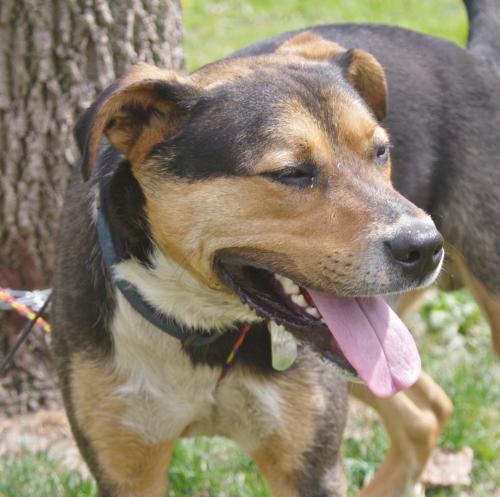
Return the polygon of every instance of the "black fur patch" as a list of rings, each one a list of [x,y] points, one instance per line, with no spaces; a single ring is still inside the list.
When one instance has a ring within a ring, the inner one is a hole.
[[[102,92],[88,109],[81,115],[76,124],[74,130],[74,135],[80,151],[82,155],[81,167],[82,177],[87,181],[91,173],[90,154],[90,141],[92,130],[102,105],[116,92],[120,89],[123,84],[120,80],[109,86]],[[180,109],[186,110],[192,107],[197,100],[199,95],[195,88],[173,81],[168,81],[154,80],[153,91],[158,98],[170,102],[175,105]],[[123,111],[128,113],[133,120],[138,123],[146,123],[150,120],[151,113],[155,111],[154,107],[143,108],[139,105],[124,105]]]
[[[317,419],[315,424],[316,432],[312,446],[302,456],[302,467],[298,479],[299,483],[299,495],[305,497],[340,497],[345,494],[341,491],[342,487],[342,469],[338,463],[340,455],[340,446],[346,421],[346,412],[347,394],[345,382],[333,370],[315,362],[311,362],[309,369],[316,369],[322,389],[325,394],[326,411],[324,415]]]
[[[287,120],[287,99],[302,103],[305,113],[309,113],[321,123],[332,122],[330,105],[321,97],[334,85],[348,85],[342,81],[340,69],[335,66],[312,66],[309,74],[301,67],[285,66],[279,68],[279,79],[274,71],[255,73],[250,78],[223,85],[197,101],[185,126],[174,136],[157,145],[149,156],[158,163],[160,170],[191,180],[198,180],[214,176],[245,175],[251,173],[252,167],[270,147],[275,147],[281,138],[279,129]]]
[[[236,356],[234,365],[240,365],[252,371],[260,373],[277,373],[273,370],[271,360],[271,345],[270,334],[267,328],[267,322],[263,321],[252,325],[247,335]],[[240,334],[240,330],[237,328],[227,332],[214,342],[205,346],[189,346],[184,349],[191,359],[193,365],[208,365],[214,367],[224,366],[226,360]]]
[[[148,219],[145,213],[145,198],[142,190],[132,173],[130,164],[127,160],[121,159],[116,167],[111,160],[106,160],[100,185],[101,207],[110,230],[115,250],[119,259],[123,260],[133,257],[146,265],[150,265],[150,257],[153,250]]]
[[[119,81],[111,85],[103,91],[93,103],[78,119],[74,129],[74,136],[82,156],[81,163],[81,174],[84,179],[88,179],[90,174],[89,168],[90,152],[89,148],[91,132],[100,108],[105,101],[119,88]]]

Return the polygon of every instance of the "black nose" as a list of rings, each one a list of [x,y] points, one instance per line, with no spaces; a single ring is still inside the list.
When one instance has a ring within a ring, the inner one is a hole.
[[[398,233],[393,239],[385,242],[394,261],[403,268],[406,274],[413,277],[424,278],[437,267],[441,260],[443,252],[443,239],[439,232],[434,227],[430,227],[426,224],[407,228]]]

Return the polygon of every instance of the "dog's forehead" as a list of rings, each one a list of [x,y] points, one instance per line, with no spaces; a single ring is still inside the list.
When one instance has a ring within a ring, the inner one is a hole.
[[[331,153],[331,143],[337,141],[347,134],[351,138],[360,133],[371,134],[377,124],[358,96],[342,77],[340,69],[332,64],[292,63],[256,66],[219,84],[208,85],[209,89],[194,107],[191,117],[184,130],[168,143],[168,153],[162,146],[157,150],[171,156],[174,150],[175,160],[171,162],[169,169],[177,174],[194,178],[231,174],[245,174],[254,170],[264,157],[277,150],[287,150],[291,162],[295,153],[299,154],[312,148],[323,155]]]

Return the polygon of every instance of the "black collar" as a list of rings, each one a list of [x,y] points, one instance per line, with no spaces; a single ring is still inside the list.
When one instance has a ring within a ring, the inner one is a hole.
[[[145,300],[136,287],[127,281],[116,277],[112,267],[120,262],[115,250],[109,228],[101,208],[97,208],[97,227],[98,239],[104,261],[109,274],[117,288],[119,289],[132,308],[149,322],[164,332],[173,337],[178,339],[187,346],[200,346],[207,345],[218,339],[221,335],[218,333],[213,333],[209,335],[196,334],[195,331],[178,323],[175,319],[164,314]]]

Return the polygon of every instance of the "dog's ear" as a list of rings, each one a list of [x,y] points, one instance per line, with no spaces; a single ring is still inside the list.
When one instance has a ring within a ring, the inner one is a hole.
[[[387,84],[384,71],[382,67],[376,59],[371,54],[360,49],[351,49],[346,51],[337,58],[337,62],[341,68],[346,79],[357,91],[371,109],[380,122],[385,118],[387,111]]]
[[[80,118],[75,127],[75,136],[82,155],[82,174],[85,180],[89,178],[93,170],[99,145],[103,136],[131,162],[133,166],[141,162],[155,145],[177,132],[185,121],[193,104],[197,100],[198,90],[190,84],[188,78],[182,77],[175,72],[162,70],[146,64],[140,64],[133,67],[126,76],[106,89]]]
[[[304,31],[287,40],[277,49],[276,53],[299,56],[309,60],[324,61],[330,61],[336,63],[341,69],[348,83],[353,86],[371,109],[379,121],[384,120],[387,109],[387,85],[384,71],[376,59],[370,54],[360,49],[347,50],[340,45],[310,31]]]

